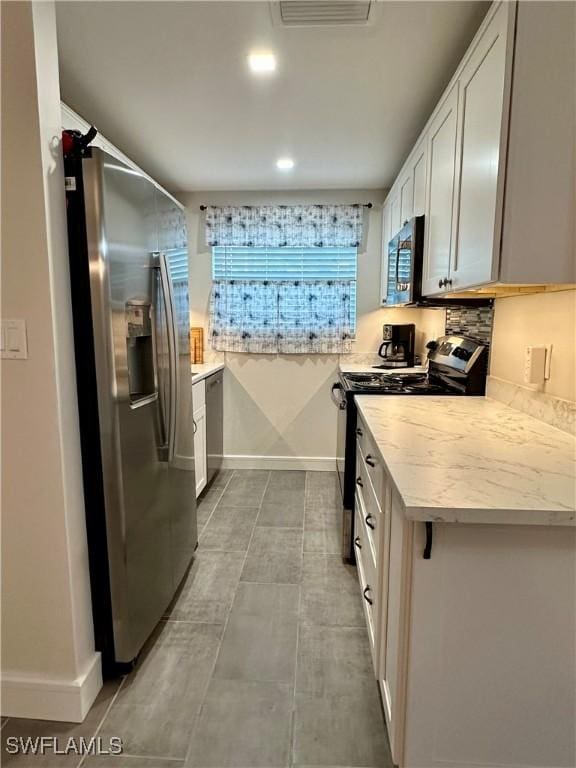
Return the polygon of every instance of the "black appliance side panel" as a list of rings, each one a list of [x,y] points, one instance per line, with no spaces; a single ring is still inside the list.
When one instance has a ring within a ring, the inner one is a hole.
[[[110,581],[105,519],[105,511],[96,376],[86,223],[85,204],[81,157],[67,157],[65,161],[67,219],[73,323],[83,479],[89,559],[89,567],[96,650],[101,653],[104,677],[115,675],[119,671],[115,662]]]
[[[352,393],[346,393],[346,427],[345,450],[343,505],[345,509],[350,510],[351,514],[351,532],[348,553],[343,553],[350,563],[355,563],[354,536],[355,487],[356,479],[356,447],[357,411]]]

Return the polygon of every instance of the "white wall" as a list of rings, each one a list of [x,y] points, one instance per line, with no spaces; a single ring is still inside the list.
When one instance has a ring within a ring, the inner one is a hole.
[[[335,381],[339,358],[335,355],[259,355],[226,353],[224,453],[229,456],[286,457],[305,457],[311,467],[315,460],[325,459],[328,467],[332,468],[336,437],[336,412],[330,398],[330,386]],[[376,353],[381,342],[383,322],[414,322],[417,327],[418,348],[423,349],[426,340],[441,334],[444,329],[444,311],[380,308],[381,204],[384,191],[328,191],[311,192],[183,193],[179,195],[187,205],[190,242],[191,294],[191,324],[204,328],[206,347],[208,343],[208,317],[211,282],[211,251],[206,247],[199,206],[203,204],[332,203],[371,202],[375,205],[367,214],[368,227],[365,252],[358,255],[357,311],[357,335],[353,347],[353,353]]]
[[[2,364],[2,709],[4,715],[81,721],[101,686],[100,660],[94,649],[75,386],[60,130],[60,101],[54,9],[53,3],[2,3],[2,317],[27,319],[28,360],[5,360]]]
[[[517,384],[523,385],[525,347],[529,345],[553,345],[551,364],[550,379],[536,389],[547,394],[576,402],[576,291],[570,290],[554,293],[545,293],[498,299],[495,303],[495,310],[490,372],[492,376]]]

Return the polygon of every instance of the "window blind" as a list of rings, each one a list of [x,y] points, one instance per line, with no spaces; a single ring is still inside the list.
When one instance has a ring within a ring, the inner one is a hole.
[[[169,249],[166,253],[171,279],[175,282],[188,280],[188,253],[186,249]]]
[[[350,298],[352,315],[355,328],[356,308],[357,247],[270,248],[262,247],[216,246],[212,249],[213,280],[267,280],[271,281],[312,280],[343,280],[352,281],[352,285]]]

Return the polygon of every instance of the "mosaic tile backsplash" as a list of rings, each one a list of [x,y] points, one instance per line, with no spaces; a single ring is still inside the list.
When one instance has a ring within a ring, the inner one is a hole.
[[[465,335],[483,344],[490,345],[492,333],[493,317],[494,312],[493,307],[449,307],[446,311],[446,334]]]

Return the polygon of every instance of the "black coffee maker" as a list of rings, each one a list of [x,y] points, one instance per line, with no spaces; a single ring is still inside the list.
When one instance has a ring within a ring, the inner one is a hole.
[[[373,368],[387,369],[413,367],[415,360],[415,324],[383,324],[383,341],[378,351],[379,356],[383,359],[383,363]]]

